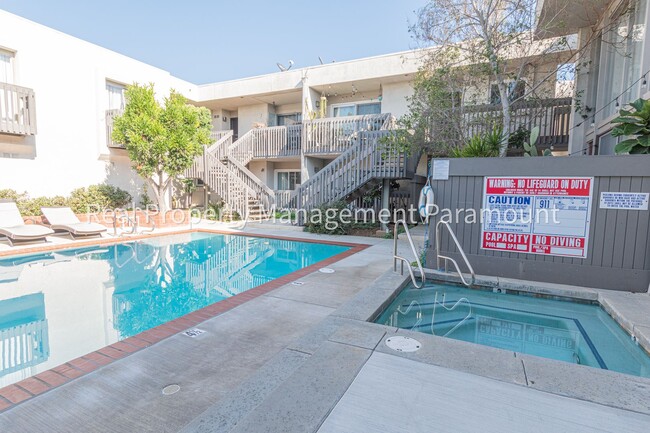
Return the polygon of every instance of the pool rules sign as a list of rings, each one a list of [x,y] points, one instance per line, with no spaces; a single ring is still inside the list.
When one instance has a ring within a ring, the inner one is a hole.
[[[482,216],[482,249],[581,258],[586,258],[592,201],[593,178],[589,177],[485,177]]]

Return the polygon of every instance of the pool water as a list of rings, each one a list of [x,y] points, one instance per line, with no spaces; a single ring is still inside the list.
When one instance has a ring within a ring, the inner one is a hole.
[[[348,250],[350,247],[244,236],[197,233],[163,236],[110,245],[62,250],[0,259],[0,387],[20,380],[240,293]]]
[[[418,290],[411,286],[404,289],[376,321],[378,323],[508,350],[650,378],[650,358],[606,312],[596,305],[520,295],[496,293],[448,285],[429,284]]]

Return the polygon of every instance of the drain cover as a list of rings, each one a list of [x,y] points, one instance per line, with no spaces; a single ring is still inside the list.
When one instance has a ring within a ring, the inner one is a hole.
[[[329,274],[335,273],[335,270],[331,268],[322,268],[318,270],[322,273]]]
[[[414,352],[420,349],[422,345],[418,340],[413,339],[409,337],[399,336],[394,336],[396,337],[391,337],[386,340],[386,345],[390,348],[396,351],[401,352]]]
[[[162,394],[165,395],[171,395],[177,393],[179,390],[180,392],[180,386],[176,384],[172,384],[165,386],[162,390]]]
[[[297,286],[301,286],[305,284],[304,282],[300,281],[295,281],[291,283],[292,285]]]

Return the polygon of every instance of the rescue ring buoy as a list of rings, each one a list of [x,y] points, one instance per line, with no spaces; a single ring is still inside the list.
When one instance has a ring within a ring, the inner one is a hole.
[[[422,189],[420,193],[418,208],[419,213],[422,218],[427,218],[431,213],[433,211],[434,197],[433,189],[429,185],[425,185]]]

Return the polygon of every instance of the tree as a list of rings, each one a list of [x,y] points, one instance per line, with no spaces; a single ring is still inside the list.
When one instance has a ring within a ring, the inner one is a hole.
[[[499,156],[505,156],[511,131],[506,126],[510,124],[512,104],[529,96],[547,79],[556,80],[557,68],[544,72],[545,77],[528,84],[522,78],[528,73],[536,59],[552,54],[557,55],[556,66],[572,58],[570,39],[563,37],[539,40],[535,36],[535,13],[537,0],[430,0],[428,4],[418,11],[418,19],[411,29],[416,39],[428,45],[434,45],[427,59],[425,68],[432,70],[446,70],[463,67],[468,75],[465,81],[479,80],[483,77],[488,79],[497,86],[504,130],[504,137],[499,150]],[[527,87],[523,90],[518,84],[522,84]]]
[[[161,211],[165,212],[168,208],[166,197],[173,180],[190,167],[196,157],[202,153],[203,145],[210,144],[211,114],[207,108],[191,106],[182,95],[172,90],[161,106],[156,100],[153,84],[140,86],[136,83],[126,89],[126,105],[123,114],[115,118],[113,130],[113,139],[125,145],[136,172],[145,179],[152,190]]]

